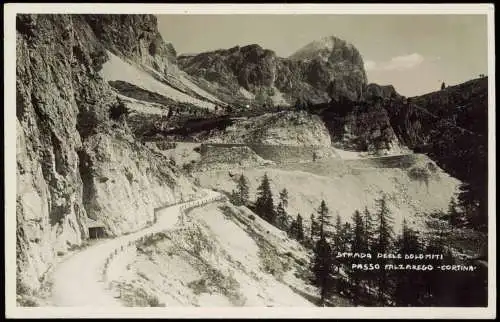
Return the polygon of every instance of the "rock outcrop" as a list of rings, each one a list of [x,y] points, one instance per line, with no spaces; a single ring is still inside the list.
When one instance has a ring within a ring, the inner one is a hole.
[[[152,208],[178,200],[181,193],[187,198],[196,192],[194,187],[170,166],[166,158],[154,153],[135,141],[126,124],[125,115],[115,119],[110,118],[109,110],[117,104],[116,97],[109,86],[99,75],[99,70],[108,58],[105,50],[115,51],[131,60],[139,60],[143,63],[157,63],[161,69],[167,68],[170,58],[161,51],[169,48],[157,36],[154,17],[135,15],[131,17],[111,14],[105,18],[83,15],[16,15],[17,37],[16,128],[17,136],[17,286],[18,294],[29,294],[36,291],[57,255],[89,238],[86,223],[87,216],[102,221],[109,236],[139,229],[153,218]],[[144,53],[144,48],[153,43],[160,49]]]
[[[320,112],[322,118],[332,137],[333,145],[341,149],[368,152],[371,154],[397,154],[401,153],[407,149],[396,134],[390,121],[390,116],[387,110],[384,108],[380,99],[358,102],[347,101],[337,102],[331,102],[327,108]]]
[[[198,138],[208,142],[219,143],[232,143],[253,144],[276,145],[317,146],[322,146],[327,148],[331,146],[331,139],[327,129],[319,117],[305,112],[289,111],[284,111],[276,113],[269,113],[254,117],[237,119],[230,125],[221,130],[216,128],[206,133],[200,133]]]

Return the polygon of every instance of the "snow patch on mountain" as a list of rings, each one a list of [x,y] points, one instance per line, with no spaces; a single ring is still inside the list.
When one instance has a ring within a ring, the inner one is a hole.
[[[119,80],[124,81],[142,88],[151,91],[180,102],[189,103],[202,108],[213,109],[215,104],[200,100],[181,92],[166,84],[159,81],[149,74],[108,51],[109,60],[103,65],[101,72],[101,76],[108,81],[115,81]]]
[[[168,110],[167,110],[160,104],[143,101],[132,98],[121,94],[116,95],[124,102],[125,102],[127,107],[134,111],[138,113],[145,114],[152,114],[156,115],[165,116],[168,114]]]

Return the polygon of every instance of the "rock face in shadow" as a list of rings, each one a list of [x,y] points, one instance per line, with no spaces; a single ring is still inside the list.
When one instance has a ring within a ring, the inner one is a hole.
[[[55,258],[88,238],[87,216],[103,223],[109,236],[142,228],[152,219],[154,207],[178,200],[181,193],[186,198],[195,193],[195,188],[173,168],[165,157],[154,153],[134,139],[126,123],[126,114],[114,119],[110,118],[109,110],[118,104],[116,96],[98,74],[102,65],[107,59],[106,50],[119,51],[122,56],[148,63],[161,62],[156,57],[168,46],[156,38],[155,19],[145,16],[109,16],[97,23],[95,17],[82,15],[16,15],[17,38],[16,125],[17,197],[16,201],[17,229],[17,294],[29,294],[36,291]],[[154,50],[155,56],[142,50],[154,40],[159,44],[160,52]],[[114,30],[118,27],[134,30],[137,34]],[[98,27],[105,31],[97,37],[95,33]],[[165,67],[169,58],[162,55]],[[142,39],[139,34],[146,34]]]
[[[252,103],[258,105],[266,105],[276,104],[276,96],[282,96],[288,104],[294,104],[299,99],[304,99],[315,103],[326,102],[332,97],[344,96],[354,100],[358,99],[362,94],[367,81],[362,57],[355,47],[343,40],[333,37],[327,37],[307,45],[288,58],[278,57],[272,50],[264,49],[258,45],[238,46],[225,50],[218,50],[190,56],[178,56],[178,63],[181,68],[192,76],[206,80],[221,88],[229,88],[236,97],[245,97],[241,90],[247,91],[256,96]],[[206,90],[218,91],[212,87]]]
[[[165,42],[158,31],[157,18],[153,15],[130,15],[124,14],[116,15],[81,15],[88,24],[100,42],[109,50],[116,54],[132,60],[137,63],[149,66],[161,73],[169,74],[176,71],[176,52],[172,44]]]

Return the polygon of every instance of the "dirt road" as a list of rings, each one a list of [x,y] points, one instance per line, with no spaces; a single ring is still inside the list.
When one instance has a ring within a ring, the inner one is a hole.
[[[221,195],[212,191],[207,191],[207,196],[197,200],[176,205],[162,209],[157,212],[158,218],[157,223],[152,226],[131,234],[122,236],[108,240],[104,240],[77,253],[58,265],[55,269],[52,278],[52,302],[54,306],[103,306],[110,307],[123,305],[114,297],[113,293],[106,289],[106,285],[103,280],[103,272],[104,264],[109,256],[116,249],[127,246],[144,236],[174,227],[181,217],[182,209],[188,206],[192,206],[201,205],[213,201]]]

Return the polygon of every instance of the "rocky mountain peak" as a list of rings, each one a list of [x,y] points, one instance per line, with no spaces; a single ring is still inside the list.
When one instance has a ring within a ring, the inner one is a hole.
[[[301,48],[289,56],[290,59],[299,60],[311,60],[319,56],[323,58],[322,54],[328,53],[332,52],[334,48],[344,41],[334,36],[328,36],[311,42]]]
[[[291,55],[290,54],[289,59],[296,60],[309,60],[320,59],[326,62],[329,61],[335,62],[341,59],[347,59],[352,58],[352,62],[356,64],[362,63],[362,59],[360,54],[356,48],[351,44],[335,36],[327,36],[311,42],[301,48]]]
[[[182,56],[178,58],[179,67],[190,75],[214,82],[225,88],[230,88],[232,92],[231,97],[241,97],[240,87],[258,96],[263,91],[275,94],[265,101],[273,100],[277,97],[283,98],[288,104],[294,104],[299,98],[308,100],[312,102],[328,102],[332,96],[340,94],[353,100],[357,100],[361,96],[367,80],[362,57],[355,47],[343,40],[333,36],[328,36],[308,44],[288,58],[277,57],[275,52],[255,44],[203,53],[193,56]],[[331,86],[335,81],[335,89]]]

